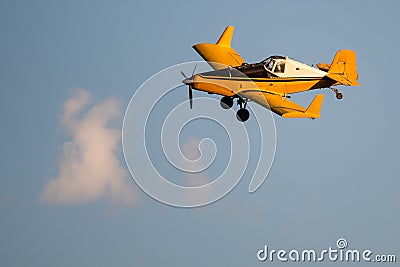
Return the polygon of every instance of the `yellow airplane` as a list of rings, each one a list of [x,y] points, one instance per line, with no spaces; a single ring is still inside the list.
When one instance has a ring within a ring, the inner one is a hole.
[[[331,64],[321,63],[317,64],[317,68],[298,62],[286,56],[271,56],[258,63],[249,64],[231,47],[231,43],[234,27],[228,25],[216,44],[204,43],[192,46],[210,65],[215,70],[194,75],[194,70],[192,76],[188,78],[182,71],[184,78],[183,83],[189,86],[190,109],[193,104],[193,89],[204,91],[208,93],[221,95],[221,106],[226,109],[231,108],[235,98],[239,107],[236,116],[240,122],[248,120],[250,114],[246,107],[248,101],[253,101],[271,110],[275,113],[285,118],[320,118],[320,111],[324,96],[323,94],[318,94],[307,108],[289,100],[291,94],[302,92],[314,89],[329,88],[336,94],[337,99],[342,99],[343,95],[337,89],[332,87],[336,85],[359,86],[355,52],[350,50],[341,50],[337,52]]]

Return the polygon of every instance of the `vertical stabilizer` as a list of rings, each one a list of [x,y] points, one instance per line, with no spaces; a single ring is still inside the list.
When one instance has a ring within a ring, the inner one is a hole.
[[[356,81],[358,80],[358,76],[356,64],[356,53],[351,50],[339,50],[336,54],[328,71],[328,77],[344,85],[351,86],[357,86],[360,84]]]

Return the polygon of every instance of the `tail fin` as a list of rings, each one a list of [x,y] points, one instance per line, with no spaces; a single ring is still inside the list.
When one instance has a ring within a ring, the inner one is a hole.
[[[358,76],[356,64],[356,53],[351,50],[339,50],[336,54],[328,71],[328,77],[344,85],[349,86],[359,86],[358,80]]]

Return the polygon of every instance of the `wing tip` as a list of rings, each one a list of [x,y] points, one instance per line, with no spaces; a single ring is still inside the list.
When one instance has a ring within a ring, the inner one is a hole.
[[[320,111],[321,109],[324,96],[323,94],[317,94],[306,110],[304,112],[298,111],[289,112],[282,115],[283,118],[305,118],[316,119],[321,117],[320,115]]]
[[[233,35],[234,30],[234,26],[227,26],[226,28],[220,37],[216,44],[225,46],[230,47],[231,47],[231,43]]]

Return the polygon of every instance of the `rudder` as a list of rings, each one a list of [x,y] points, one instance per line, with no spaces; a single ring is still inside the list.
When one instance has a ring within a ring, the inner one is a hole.
[[[351,86],[357,86],[360,84],[356,81],[358,80],[358,76],[356,62],[356,55],[355,51],[349,50],[339,50],[336,54],[328,71],[328,77],[344,85]]]

